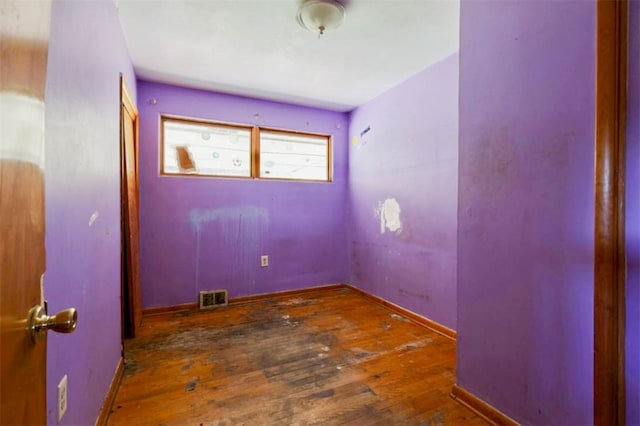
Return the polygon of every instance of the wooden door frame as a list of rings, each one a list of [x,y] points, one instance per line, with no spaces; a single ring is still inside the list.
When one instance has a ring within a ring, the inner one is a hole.
[[[138,254],[132,255],[126,251],[127,231],[129,226],[125,226],[126,217],[125,213],[128,202],[128,194],[123,185],[126,181],[124,124],[123,115],[125,108],[134,114],[134,141],[135,181],[136,203],[139,212],[139,154],[138,143],[139,139],[138,128],[138,120],[139,116],[137,108],[131,96],[124,76],[120,74],[120,148],[121,210],[122,214],[121,227],[121,254],[121,301],[122,339],[135,337],[141,317],[140,281],[127,279],[126,270],[127,261],[136,263],[139,271],[139,258]],[[139,229],[135,228],[133,238],[139,240]],[[126,256],[133,257],[127,260]]]
[[[595,184],[594,282],[594,419],[595,425],[616,424],[625,424],[625,282],[626,278],[625,233],[625,157],[628,5],[627,0],[597,0],[596,73]]]

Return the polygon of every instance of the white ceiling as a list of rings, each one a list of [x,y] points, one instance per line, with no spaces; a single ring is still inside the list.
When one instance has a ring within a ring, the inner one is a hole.
[[[326,33],[322,38],[298,26],[296,15],[300,0],[115,0],[137,76],[143,79],[343,111],[347,111],[366,102],[428,66],[457,51],[459,43],[459,1],[453,0],[341,0],[346,7],[345,23],[340,28]]]

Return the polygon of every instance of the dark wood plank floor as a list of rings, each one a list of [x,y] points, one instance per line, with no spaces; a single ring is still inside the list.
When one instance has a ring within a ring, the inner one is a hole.
[[[109,419],[110,425],[341,425],[410,425],[485,424],[482,419],[449,397],[455,378],[455,342],[415,324],[347,289],[317,290],[303,295],[266,299],[204,312],[176,313],[144,318],[140,337],[125,343],[126,364],[124,376]]]

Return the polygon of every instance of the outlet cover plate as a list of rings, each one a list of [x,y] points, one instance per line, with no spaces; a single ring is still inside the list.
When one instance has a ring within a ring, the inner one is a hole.
[[[57,386],[58,400],[58,421],[60,421],[63,417],[66,412],[68,404],[68,400],[67,387],[68,379],[65,374]]]

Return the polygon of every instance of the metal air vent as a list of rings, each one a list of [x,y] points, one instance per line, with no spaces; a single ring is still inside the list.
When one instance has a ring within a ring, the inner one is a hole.
[[[201,291],[199,294],[199,305],[200,309],[210,309],[215,307],[224,306],[228,305],[228,293],[226,289],[221,290]]]

